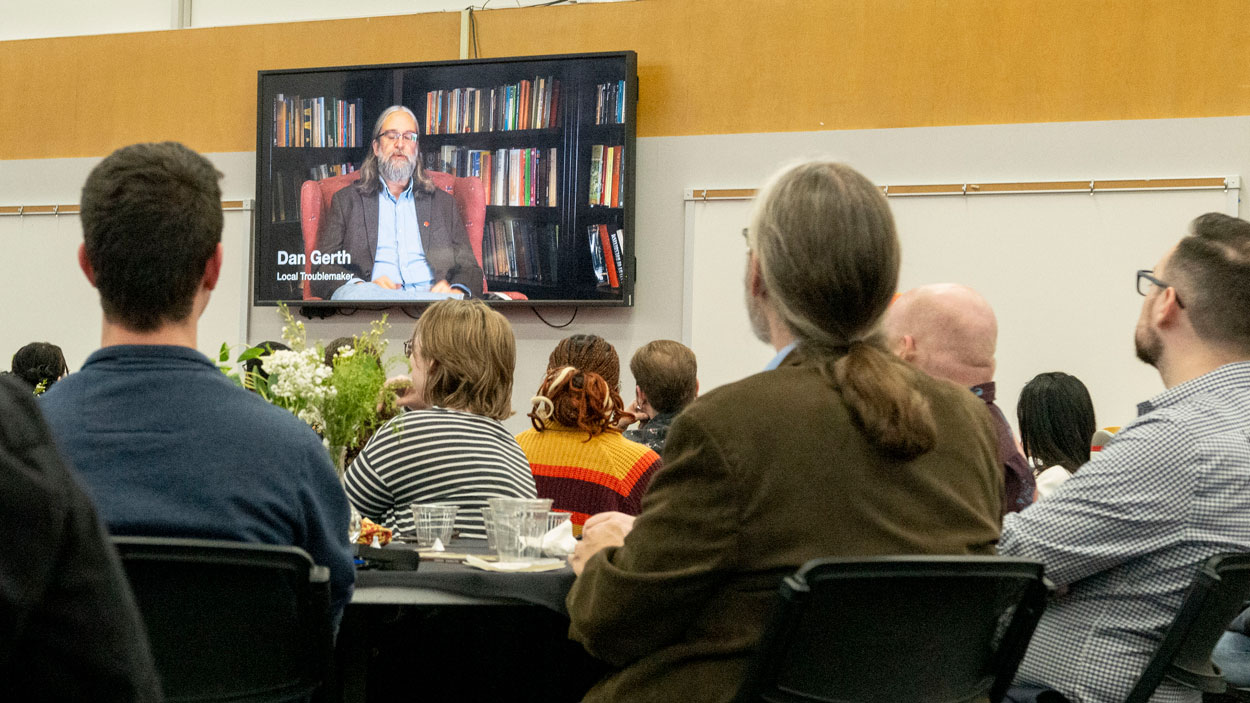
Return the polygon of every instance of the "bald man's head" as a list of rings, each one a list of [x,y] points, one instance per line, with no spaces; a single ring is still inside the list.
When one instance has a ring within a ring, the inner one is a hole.
[[[891,349],[897,354],[934,377],[943,378],[964,386],[972,386],[992,380],[994,375],[997,323],[993,310],[981,295],[967,286],[947,283],[928,285],[909,290],[898,297],[888,309],[883,319],[882,328]]]

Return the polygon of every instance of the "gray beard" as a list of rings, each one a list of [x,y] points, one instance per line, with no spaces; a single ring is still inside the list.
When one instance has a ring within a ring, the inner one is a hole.
[[[753,333],[758,339],[766,344],[772,344],[771,331],[769,327],[767,316],[763,308],[764,303],[752,296],[748,289],[745,295],[745,302],[747,309],[748,316]]]
[[[379,173],[386,182],[405,183],[410,180],[415,171],[416,163],[415,154],[411,159],[405,155],[397,155],[401,158],[397,160],[394,156],[389,156],[384,159],[379,159]]]

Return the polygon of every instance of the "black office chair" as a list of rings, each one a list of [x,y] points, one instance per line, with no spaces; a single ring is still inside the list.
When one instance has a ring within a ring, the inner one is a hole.
[[[120,554],[145,623],[166,697],[170,701],[285,701],[307,699],[331,671],[333,651],[328,568],[314,565],[306,551],[293,547],[188,539],[133,537],[113,537],[113,542]]]
[[[1210,661],[1210,654],[1226,627],[1243,608],[1250,591],[1250,553],[1230,553],[1215,555],[1202,564],[1173,621],[1154,654],[1124,703],[1146,703],[1164,678],[1205,693],[1223,693],[1227,687],[1218,670]]]
[[[954,703],[986,698],[997,703],[1009,686],[1045,605],[1047,591],[1040,562],[996,557],[897,556],[862,559],[818,559],[809,562],[782,583],[779,604],[736,702],[799,703],[809,701],[848,703]]]

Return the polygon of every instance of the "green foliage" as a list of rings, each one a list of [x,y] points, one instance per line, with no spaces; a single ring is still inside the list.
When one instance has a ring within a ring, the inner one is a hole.
[[[283,340],[292,350],[273,352],[267,348],[253,347],[245,349],[232,361],[230,345],[222,344],[216,364],[228,378],[273,404],[287,409],[312,426],[332,449],[345,448],[350,456],[359,451],[380,425],[398,412],[395,390],[385,388],[386,376],[384,359],[387,343],[384,335],[389,327],[386,317],[371,322],[369,331],[353,337],[352,347],[336,355],[332,370],[323,365],[324,351],[320,344],[309,347],[304,324],[293,317],[286,305],[279,305],[279,312],[284,319]],[[261,356],[268,378],[259,373],[243,371],[243,363]]]

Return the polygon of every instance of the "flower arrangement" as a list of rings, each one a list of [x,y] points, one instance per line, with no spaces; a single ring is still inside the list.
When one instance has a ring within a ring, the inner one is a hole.
[[[341,474],[349,460],[357,454],[378,427],[398,412],[395,391],[386,387],[384,356],[387,345],[384,335],[389,326],[385,318],[371,322],[369,331],[352,337],[352,344],[339,347],[332,356],[332,366],[326,366],[323,345],[308,343],[304,324],[293,317],[286,305],[278,305],[284,321],[283,340],[290,350],[271,350],[255,347],[244,350],[231,364],[229,346],[222,344],[218,365],[226,375],[271,403],[287,409],[312,427],[322,437]],[[260,367],[240,372],[237,366],[254,359],[260,359]]]

